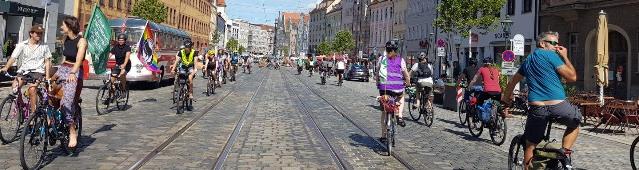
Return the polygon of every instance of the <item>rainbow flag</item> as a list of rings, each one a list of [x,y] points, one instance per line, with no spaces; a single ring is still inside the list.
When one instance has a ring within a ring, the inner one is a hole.
[[[137,57],[144,65],[149,71],[156,72],[160,72],[159,67],[157,54],[154,51],[154,47],[156,39],[155,38],[149,22],[147,21],[144,31],[138,43]]]

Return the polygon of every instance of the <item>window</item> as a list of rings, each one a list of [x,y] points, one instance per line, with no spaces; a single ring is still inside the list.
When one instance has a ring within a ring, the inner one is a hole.
[[[100,0],[98,1],[100,6],[104,6],[104,0]]]
[[[579,43],[578,40],[578,33],[569,33],[568,41],[568,54],[572,63],[576,65],[577,65],[581,64],[577,61],[575,56],[579,49],[578,48]]]
[[[523,6],[522,13],[527,13],[532,11],[532,0],[523,0],[523,4],[522,4]]]
[[[121,3],[123,3],[121,1],[123,0],[117,0],[116,8],[118,9],[122,9]]]
[[[515,0],[508,0],[507,5],[507,14],[510,15],[514,15],[515,13],[515,9],[516,5],[515,4]]]
[[[114,6],[114,1],[116,0],[108,0],[109,2],[109,4],[108,4],[110,8],[113,8]]]

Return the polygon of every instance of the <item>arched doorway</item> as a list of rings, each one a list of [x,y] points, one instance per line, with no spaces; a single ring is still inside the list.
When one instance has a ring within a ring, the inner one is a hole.
[[[628,99],[631,93],[629,88],[632,78],[630,74],[633,67],[630,63],[632,47],[629,38],[628,33],[620,27],[612,24],[608,24],[609,32],[609,87],[605,89],[605,94],[620,99]],[[597,90],[594,78],[593,66],[596,64],[596,27],[588,33],[586,40],[585,49],[584,78],[583,76],[585,90]],[[623,69],[618,80],[617,76],[617,69],[620,65]]]

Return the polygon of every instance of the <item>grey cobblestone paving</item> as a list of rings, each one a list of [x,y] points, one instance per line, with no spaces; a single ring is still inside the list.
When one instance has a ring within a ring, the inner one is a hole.
[[[259,91],[252,106],[249,108],[251,113],[246,122],[224,165],[224,169],[249,169],[255,167],[279,169],[299,168],[306,169],[332,169],[337,166],[330,157],[329,153],[312,134],[309,128],[305,126],[301,115],[294,105],[289,94],[280,92],[286,91],[283,78],[278,71],[270,71],[270,78],[264,84],[264,90]]]
[[[82,96],[84,101],[82,105],[83,111],[83,132],[78,149],[80,152],[77,157],[57,156],[57,153],[49,153],[55,158],[44,168],[59,169],[69,168],[80,169],[122,169],[127,168],[161,142],[189,121],[203,108],[218,99],[221,95],[215,95],[208,97],[201,94],[202,89],[196,87],[204,87],[204,81],[200,78],[195,81],[196,85],[195,92],[198,102],[194,103],[195,110],[181,115],[176,115],[170,100],[171,85],[166,86],[159,89],[145,90],[132,90],[129,102],[131,106],[127,111],[118,111],[99,116],[95,112],[95,87],[100,85],[101,81],[92,80],[86,81]],[[20,169],[18,152],[19,142],[0,146],[0,169]],[[227,93],[234,83],[230,83],[217,90],[218,94]],[[2,90],[0,96],[6,96],[7,90]]]
[[[429,128],[409,120],[405,128],[401,128],[399,136],[400,145],[398,149],[404,151],[401,155],[417,160],[436,163],[445,169],[451,168],[458,169],[505,169],[507,152],[510,141],[514,135],[523,133],[522,120],[518,118],[508,119],[508,134],[506,142],[500,146],[493,145],[485,132],[478,138],[471,137],[466,126],[461,126],[456,112],[435,107],[436,115],[433,127]],[[366,83],[346,81],[343,87],[332,86],[333,80],[329,80],[327,85],[323,86],[316,84],[320,79],[316,77],[304,77],[308,84],[320,91],[334,104],[338,103],[353,116],[368,127],[378,133],[379,125],[378,111],[373,97],[379,95],[373,83]],[[580,135],[574,150],[573,159],[575,167],[587,169],[630,169],[628,156],[629,145],[605,139],[611,135],[605,134],[594,135]],[[559,140],[564,130],[555,128],[552,132],[552,137]],[[614,138],[629,138],[617,134]]]
[[[219,104],[208,112],[183,134],[170,144],[153,159],[146,164],[142,169],[210,169],[213,167],[217,157],[222,151],[226,141],[233,130],[235,124],[239,119],[246,105],[250,100],[259,83],[250,83],[238,82],[239,88]],[[254,79],[259,81],[260,77],[265,75],[261,72],[255,72],[256,74],[250,75],[248,80]]]
[[[301,96],[304,103],[303,107],[307,107],[310,113],[317,122],[320,128],[336,150],[337,154],[342,156],[347,162],[348,166],[357,169],[404,169],[403,165],[393,158],[386,156],[383,147],[377,144],[374,140],[358,129],[327,104],[320,98],[316,96],[305,88],[294,76],[299,76],[287,74],[289,82],[293,91],[288,93],[294,93]]]

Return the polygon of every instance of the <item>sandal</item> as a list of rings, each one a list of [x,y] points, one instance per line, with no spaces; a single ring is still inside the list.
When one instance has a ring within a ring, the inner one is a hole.
[[[405,127],[406,125],[404,120],[402,119],[404,118],[398,118],[397,124],[401,126],[401,127]]]

